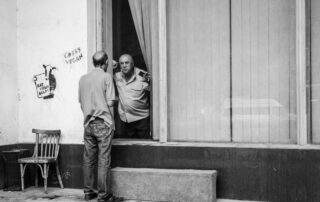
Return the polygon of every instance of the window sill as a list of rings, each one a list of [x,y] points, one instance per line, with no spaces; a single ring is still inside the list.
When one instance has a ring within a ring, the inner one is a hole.
[[[113,141],[113,145],[125,145],[130,146],[134,145],[143,146],[151,146],[182,147],[203,147],[224,148],[226,147],[231,148],[245,148],[266,149],[288,149],[309,150],[320,150],[320,145],[313,145],[309,144],[305,145],[287,144],[268,144],[246,143],[211,143],[189,142],[172,142],[160,143],[159,141],[147,140],[140,140],[134,139],[136,140],[128,139],[114,139]]]

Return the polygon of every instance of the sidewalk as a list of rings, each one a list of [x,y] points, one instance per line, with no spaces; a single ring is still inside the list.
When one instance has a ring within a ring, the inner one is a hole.
[[[48,194],[45,194],[42,187],[37,188],[33,187],[29,187],[23,192],[19,191],[17,192],[6,191],[0,190],[0,201],[3,202],[50,202],[48,201],[53,202],[51,201],[58,202],[75,202],[84,201],[83,196],[83,191],[80,189],[68,189],[52,188],[48,188]],[[250,202],[248,201],[233,200],[223,199],[218,199],[217,202]],[[128,199],[124,201],[127,202],[147,202],[149,201],[135,200],[130,200]],[[97,199],[94,199],[90,201],[97,201]]]

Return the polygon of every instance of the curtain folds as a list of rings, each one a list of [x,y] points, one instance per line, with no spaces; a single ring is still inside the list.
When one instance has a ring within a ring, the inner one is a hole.
[[[158,20],[158,0],[128,0],[135,27],[140,45],[142,52],[146,65],[148,71],[152,76],[152,85],[151,100],[150,102],[152,106],[159,106],[159,100],[156,95],[159,95],[159,83],[158,78],[159,72],[158,68],[159,62],[158,63],[159,55],[159,50],[158,29],[159,25]],[[153,109],[151,113],[152,118],[151,125],[154,131],[159,131],[159,116],[160,112],[158,107],[150,107]],[[159,133],[153,133],[152,136],[154,140],[159,140]]]
[[[147,0],[149,1],[141,0],[128,0],[136,30],[139,41],[144,59],[147,66],[148,71],[151,72],[154,67],[158,65],[158,20],[158,13],[157,15],[158,10],[157,6],[158,4],[156,0]]]

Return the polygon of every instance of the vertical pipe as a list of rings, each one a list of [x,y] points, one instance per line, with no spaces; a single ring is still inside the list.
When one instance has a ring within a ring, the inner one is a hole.
[[[298,144],[303,145],[308,144],[307,137],[307,116],[306,111],[307,107],[306,98],[306,4],[305,0],[296,0],[296,59],[297,73],[296,78],[297,84],[297,131],[298,139],[297,137]]]
[[[167,53],[166,30],[166,0],[158,0],[159,23],[159,100],[159,106],[160,110],[159,131],[160,142],[163,143],[167,142],[168,138],[168,121],[167,112],[168,114],[167,105],[167,94],[168,96],[167,89]]]

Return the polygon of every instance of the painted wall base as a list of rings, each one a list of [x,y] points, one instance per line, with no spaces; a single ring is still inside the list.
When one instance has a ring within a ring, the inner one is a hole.
[[[320,150],[271,149],[237,148],[190,147],[157,146],[123,145],[115,145],[112,150],[112,167],[151,168],[184,169],[218,170],[217,185],[217,198],[223,198],[243,200],[250,200],[280,202],[320,202],[320,174],[319,170],[320,166]],[[82,168],[82,157],[83,145],[75,145],[62,145],[60,152],[60,164],[62,176],[65,187],[81,189],[83,187]],[[50,173],[49,180],[49,186],[59,186],[54,173]],[[1,150],[5,148],[12,147],[28,148],[32,150],[32,145],[28,144],[21,144],[17,145],[5,146],[0,147]],[[0,175],[0,182],[4,179]],[[0,168],[4,164],[0,162]]]

